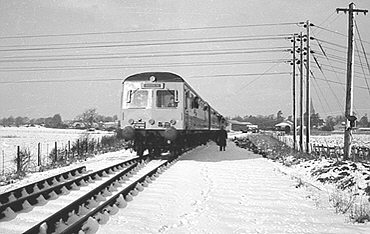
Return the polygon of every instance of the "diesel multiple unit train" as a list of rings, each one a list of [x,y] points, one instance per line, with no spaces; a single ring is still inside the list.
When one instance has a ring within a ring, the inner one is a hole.
[[[217,131],[226,125],[225,118],[214,109],[192,89],[188,83],[180,76],[169,72],[148,72],[129,76],[122,83],[120,130],[122,135],[125,140],[132,140],[134,149],[140,157],[145,150],[158,156],[165,150],[172,154],[176,154],[186,147],[204,144],[210,139],[214,138]]]

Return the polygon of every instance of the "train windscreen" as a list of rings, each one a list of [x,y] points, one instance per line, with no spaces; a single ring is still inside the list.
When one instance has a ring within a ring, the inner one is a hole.
[[[135,90],[131,91],[129,95],[130,95],[128,104],[128,108],[146,108],[148,104],[148,91],[146,90]]]
[[[165,108],[170,107],[168,108],[173,108],[177,107],[178,103],[176,101],[175,94],[175,90],[171,90],[167,89],[169,90],[157,90],[157,97],[156,95],[157,103],[157,107]]]

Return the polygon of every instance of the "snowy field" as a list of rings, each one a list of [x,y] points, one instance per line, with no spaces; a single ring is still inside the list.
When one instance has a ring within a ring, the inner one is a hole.
[[[310,144],[321,145],[328,147],[343,147],[344,143],[344,135],[342,134],[333,134],[329,135],[311,135],[310,138]],[[352,145],[356,147],[365,147],[370,148],[370,134],[353,134],[352,137]],[[280,139],[289,145],[293,146],[293,139],[292,135],[287,135],[283,136],[280,136],[279,139]],[[299,136],[297,136],[297,141],[299,141]],[[304,143],[305,141],[305,135],[304,138]]]
[[[71,144],[78,139],[85,138],[99,140],[105,135],[111,134],[113,133],[102,131],[97,131],[89,132],[85,130],[69,129],[55,129],[40,127],[0,127],[0,174],[2,174],[8,170],[15,170],[15,165],[13,161],[17,153],[17,145],[22,149],[28,149],[33,157],[37,157],[38,151],[38,143],[41,143],[41,156],[46,157],[54,147],[56,141],[59,149],[67,147],[69,140]]]
[[[145,190],[139,193],[127,207],[120,210],[116,215],[110,216],[108,223],[99,227],[98,233],[316,233],[370,233],[370,224],[352,224],[345,215],[337,214],[329,204],[329,198],[330,188],[317,190],[302,186],[297,188],[297,180],[293,177],[298,175],[301,169],[292,167],[286,168],[280,164],[254,154],[229,142],[225,152],[218,151],[217,145],[211,142],[207,145],[199,147],[184,154],[179,161],[167,170]],[[90,170],[105,167],[133,157],[133,153],[128,150],[100,155],[85,162],[73,165],[68,168],[84,165]],[[14,188],[67,169],[61,168],[45,172],[28,175],[26,179],[15,184],[0,188],[0,192]]]

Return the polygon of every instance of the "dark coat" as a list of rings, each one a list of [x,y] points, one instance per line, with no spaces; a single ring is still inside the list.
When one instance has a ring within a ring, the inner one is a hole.
[[[217,134],[217,144],[220,146],[226,146],[227,132],[226,130],[222,129],[220,129]]]

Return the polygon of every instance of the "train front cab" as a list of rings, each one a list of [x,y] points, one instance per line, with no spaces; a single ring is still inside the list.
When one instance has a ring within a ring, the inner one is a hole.
[[[183,105],[183,81],[178,79],[162,81],[160,77],[150,76],[148,80],[133,80],[123,82],[121,123],[122,134],[126,140],[134,140],[134,149],[137,151],[138,155],[142,155],[144,150],[155,151],[157,154],[159,150],[166,148],[168,149],[175,143],[178,136],[178,130],[183,128],[184,123],[182,111]]]

